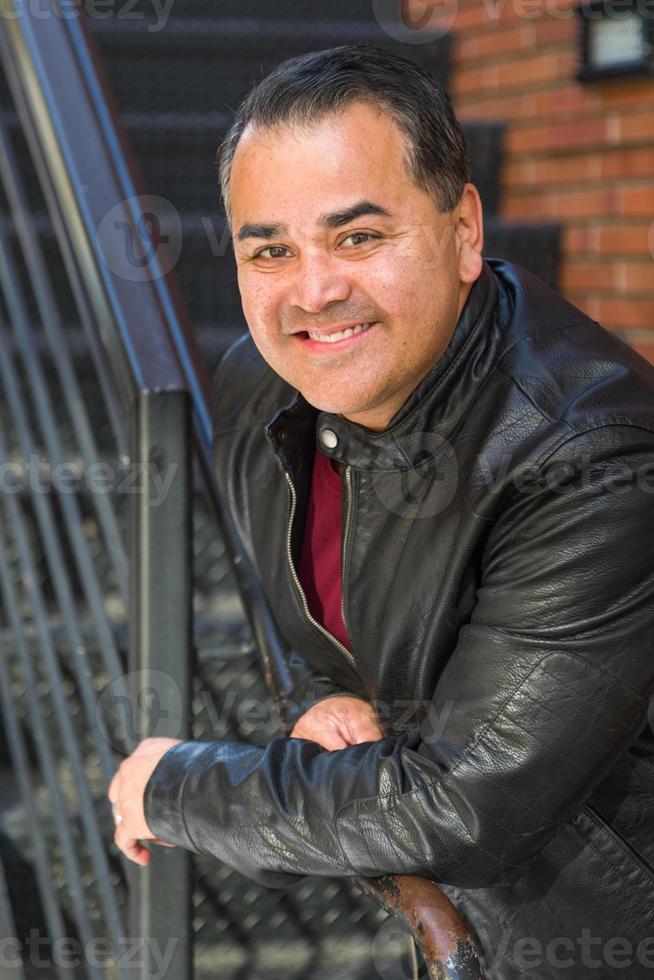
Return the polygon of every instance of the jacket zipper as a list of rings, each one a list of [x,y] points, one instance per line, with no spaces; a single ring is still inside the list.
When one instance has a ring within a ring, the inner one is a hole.
[[[311,615],[306,597],[293,563],[291,545],[292,528],[297,502],[296,490],[291,477],[285,469],[285,474],[291,493],[291,508],[287,532],[287,557],[290,570],[302,602],[305,613],[310,622],[328,639],[333,643],[347,662],[356,670],[357,666],[355,657],[346,646]],[[342,582],[342,615],[344,606],[344,582]],[[345,531],[346,535],[349,525],[349,505],[348,510]],[[344,560],[345,548],[343,545],[342,571],[344,567]],[[349,466],[346,474],[349,479]]]

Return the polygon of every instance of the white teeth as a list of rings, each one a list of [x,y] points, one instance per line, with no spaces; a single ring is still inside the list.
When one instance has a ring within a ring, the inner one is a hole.
[[[338,341],[367,330],[372,325],[369,323],[357,324],[354,328],[348,328],[343,331],[334,333],[330,335],[321,335],[308,331],[310,339],[329,343]]]

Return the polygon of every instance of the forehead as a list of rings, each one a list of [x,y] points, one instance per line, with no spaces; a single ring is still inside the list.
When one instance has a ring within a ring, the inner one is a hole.
[[[279,219],[301,212],[304,218],[338,209],[343,200],[373,199],[384,203],[390,211],[413,184],[405,166],[406,145],[402,132],[388,111],[360,103],[354,103],[338,113],[332,113],[307,126],[299,127],[288,125],[263,129],[247,126],[238,144],[233,158],[230,183],[231,206],[234,222],[257,219]]]

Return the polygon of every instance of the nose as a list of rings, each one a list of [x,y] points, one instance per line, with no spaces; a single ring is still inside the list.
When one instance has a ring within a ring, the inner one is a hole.
[[[329,303],[347,301],[351,294],[351,287],[341,263],[335,258],[328,256],[322,251],[316,250],[315,252],[305,253],[295,269],[295,277],[289,295],[289,302],[307,313],[319,314]]]

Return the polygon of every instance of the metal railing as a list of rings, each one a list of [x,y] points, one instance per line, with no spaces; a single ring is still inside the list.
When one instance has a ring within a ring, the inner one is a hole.
[[[178,714],[158,713],[156,734],[188,738],[193,655],[191,637],[191,471],[194,458],[215,511],[269,687],[280,705],[290,689],[283,644],[255,576],[219,496],[211,461],[210,382],[172,276],[164,274],[165,251],[144,226],[143,192],[84,19],[64,17],[55,0],[34,7],[17,0],[15,14],[0,25],[0,53],[14,105],[36,169],[86,347],[92,358],[117,461],[147,475],[120,529],[116,508],[105,494],[88,494],[83,511],[74,495],[59,494],[57,503],[34,492],[29,501],[40,536],[50,596],[45,602],[30,527],[14,496],[1,494],[13,546],[0,527],[0,584],[9,640],[0,657],[3,717],[25,808],[45,922],[52,939],[66,937],[65,916],[50,875],[49,843],[62,861],[72,898],[70,911],[81,941],[91,943],[98,933],[87,903],[89,888],[96,889],[102,920],[117,949],[128,935],[176,943],[166,976],[181,980],[192,976],[191,865],[188,852],[155,848],[146,872],[108,858],[109,809],[104,796],[116,763],[111,747],[131,751],[133,740],[153,733],[134,707],[151,688],[154,670],[167,674],[181,695]],[[19,356],[51,467],[65,464],[67,457],[57,422],[63,407],[83,463],[91,467],[100,457],[70,359],[69,345],[48,267],[7,131],[5,112],[0,130],[1,177],[20,251],[20,268],[6,222],[0,229],[0,280],[6,311],[0,311],[0,373],[20,456],[30,459],[38,443],[11,365]],[[356,882],[413,932],[430,976],[482,977],[479,961],[466,928],[450,902],[432,882],[403,876]],[[99,584],[95,557],[83,530],[91,522],[113,586],[113,622]],[[152,245],[147,276],[136,276],[125,258],[122,235]],[[97,676],[104,677],[115,704],[129,708],[119,736],[99,706]],[[176,468],[166,500],[153,505],[148,490],[151,468]],[[35,738],[28,745],[12,696],[14,660],[21,670],[26,718]],[[31,780],[31,755],[36,758],[55,836],[46,832]],[[66,757],[76,794],[74,820],[59,777],[60,752]],[[46,675],[58,734],[54,743],[38,690]],[[46,345],[60,398],[53,401],[39,351]],[[66,686],[73,682],[84,716],[73,721],[66,702]],[[149,944],[139,970],[142,978],[153,976]],[[62,641],[59,648],[53,641],[53,609]],[[86,964],[89,977],[105,977],[104,969]],[[12,455],[0,431],[0,458]],[[90,766],[79,745],[91,739]],[[127,622],[129,628],[121,651],[118,638]],[[120,881],[127,883],[127,900],[120,901]],[[57,976],[73,975],[66,966],[57,966]],[[14,547],[17,571],[7,563]],[[84,862],[77,856],[83,838]]]

